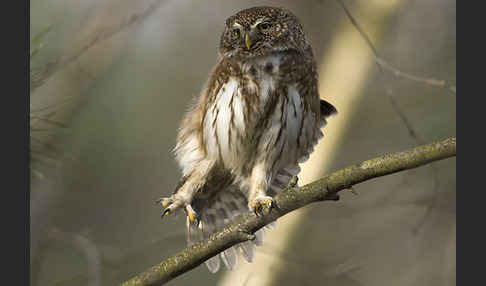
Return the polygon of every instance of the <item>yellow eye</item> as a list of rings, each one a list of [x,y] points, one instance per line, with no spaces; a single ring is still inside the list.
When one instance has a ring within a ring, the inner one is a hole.
[[[233,32],[234,37],[239,37],[240,35],[240,30],[238,29],[234,29]]]
[[[266,23],[260,23],[259,25],[258,23],[258,28],[260,31],[264,31],[269,29],[270,28],[270,24]]]

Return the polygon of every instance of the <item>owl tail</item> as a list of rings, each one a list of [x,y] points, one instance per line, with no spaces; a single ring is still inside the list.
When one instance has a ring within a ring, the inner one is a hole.
[[[337,110],[333,105],[326,101],[321,99],[320,102],[320,108],[321,116],[321,120],[324,120],[328,117],[337,114]]]
[[[206,202],[207,206],[201,210],[196,210],[199,214],[200,220],[198,225],[191,223],[189,219],[187,221],[187,242],[189,246],[209,237],[213,233],[219,231],[235,217],[240,214],[248,212],[246,196],[234,186],[230,186],[227,190],[223,190],[215,197]],[[248,262],[252,262],[254,255],[254,245],[261,245],[263,242],[264,230],[261,229],[255,233],[256,237],[255,241],[247,241],[234,246],[207,260],[205,263],[210,272],[214,273],[218,271],[220,267],[220,261],[222,260],[225,266],[231,270],[236,268],[238,264],[238,257],[240,253]]]
[[[211,234],[220,230],[237,216],[248,212],[248,202],[245,194],[237,186],[233,185],[219,192],[215,197],[205,201],[204,204],[205,208],[197,209],[198,203],[194,205],[196,211],[199,215],[200,219],[197,225],[193,223],[187,217],[187,242],[189,246],[209,237]],[[205,263],[211,273],[215,273],[220,269],[221,260],[227,268],[231,270],[236,268],[238,264],[238,256],[243,256],[246,261],[252,262],[254,257],[254,247],[262,245],[264,238],[264,230],[263,228],[255,232],[256,238],[252,241],[247,241],[236,245],[207,260]],[[291,178],[299,173],[300,169],[298,165],[283,169],[277,174],[268,192],[269,195],[274,196],[287,187]],[[264,228],[271,229],[275,227],[276,222],[272,222]]]

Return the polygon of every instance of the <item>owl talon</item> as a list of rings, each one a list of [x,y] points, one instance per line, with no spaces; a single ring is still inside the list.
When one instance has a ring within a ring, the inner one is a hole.
[[[186,213],[187,217],[189,218],[190,222],[197,223],[198,223],[198,216],[197,214],[192,207],[190,203],[174,195],[168,198],[161,198],[156,201],[156,203],[161,205],[165,208],[162,213],[161,215],[162,217],[171,215],[172,214],[176,212],[177,210],[183,208]]]
[[[198,224],[198,218],[197,214],[194,210],[190,204],[189,204],[185,206],[185,208],[186,214],[190,221],[191,222]]]
[[[259,214],[256,207],[252,209],[254,210],[253,211],[256,216],[259,216]]]
[[[272,209],[277,208],[277,205],[275,201],[273,200],[272,200],[269,205],[269,211]]]
[[[162,198],[157,199],[155,202],[155,204],[159,204],[163,206],[163,207],[167,207],[170,204],[174,202],[175,201],[171,198],[162,197]]]
[[[167,216],[168,216],[172,213],[170,208],[166,208],[162,213],[161,217],[162,215],[162,217]]]
[[[273,198],[268,196],[260,196],[262,197],[258,197],[252,201],[249,205],[250,210],[254,212],[256,216],[260,216],[270,212],[273,208],[277,207]]]
[[[293,188],[296,186],[297,186],[298,182],[298,178],[297,176],[293,176],[290,181],[288,185],[288,187]]]

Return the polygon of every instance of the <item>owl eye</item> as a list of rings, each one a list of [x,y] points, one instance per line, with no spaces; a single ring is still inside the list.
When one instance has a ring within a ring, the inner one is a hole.
[[[259,30],[263,32],[264,31],[268,30],[269,29],[271,25],[268,23],[259,23],[261,24],[257,24],[259,25],[257,26]]]
[[[239,38],[240,34],[240,30],[238,29],[234,29],[232,33],[235,38]]]

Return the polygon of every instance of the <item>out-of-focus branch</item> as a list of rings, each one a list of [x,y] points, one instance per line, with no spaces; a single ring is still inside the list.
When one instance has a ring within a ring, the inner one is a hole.
[[[163,1],[164,0],[155,0],[146,7],[146,8],[139,12],[132,14],[115,25],[102,29],[101,29],[94,34],[89,41],[79,48],[65,59],[57,61],[52,61],[37,69],[33,75],[31,72],[31,77],[35,76],[34,84],[31,81],[31,92],[48,80],[54,73],[80,58],[84,53],[97,44],[114,36],[128,27],[140,23],[154,13]],[[39,50],[31,51],[31,55],[36,53]]]
[[[154,13],[163,1],[164,0],[155,0],[151,3],[143,10],[141,12],[135,13],[124,19],[116,25],[100,30],[93,36],[91,40],[81,47],[73,54],[64,60],[61,65],[62,66],[66,65],[74,61],[79,58],[82,54],[95,45],[99,42],[108,39],[112,37],[126,28],[134,24],[138,24],[140,23],[149,16]]]
[[[107,276],[120,276],[125,270],[125,266],[138,257],[142,257],[147,255],[147,253],[152,252],[156,249],[166,245],[172,241],[180,241],[185,239],[185,232],[176,232],[167,235],[155,241],[142,245],[115,259],[110,259],[103,255],[100,255],[101,261],[100,265],[104,269],[103,274]],[[58,282],[52,286],[80,285],[85,285],[89,284],[89,275],[85,273],[81,273]]]
[[[41,242],[39,248],[39,253],[34,259],[40,260],[32,264],[31,273],[35,279],[38,279],[41,265],[41,261],[47,253],[47,249],[55,245],[59,245],[59,243],[66,243],[81,251],[84,255],[88,269],[87,281],[87,285],[97,286],[101,285],[101,258],[100,253],[96,245],[87,237],[79,233],[73,233],[62,231],[55,227],[54,227],[46,231],[46,235]],[[40,281],[34,281],[33,285],[38,285]]]
[[[248,240],[254,239],[253,233],[267,224],[292,211],[314,202],[339,199],[338,191],[350,189],[354,185],[378,177],[421,166],[434,161],[456,156],[456,138],[452,137],[441,141],[419,146],[409,150],[386,155],[359,163],[340,170],[307,185],[300,187],[294,187],[290,186],[284,191],[275,197],[277,208],[273,209],[267,216],[257,216],[250,212],[237,218],[222,230],[213,234],[207,239],[188,248],[150,268],[122,284],[122,286],[145,285],[160,285],[196,267],[205,261],[232,246]]]
[[[395,77],[407,79],[413,81],[422,83],[428,85],[446,89],[456,95],[456,86],[449,83],[444,80],[423,77],[404,72],[389,63],[378,54],[377,50],[370,39],[350,12],[345,5],[342,0],[336,0],[342,8],[353,26],[354,26],[366,42],[370,49],[371,49],[375,59],[376,64],[377,64],[381,71],[387,70],[391,72]]]
[[[149,4],[139,11],[132,12],[125,17],[118,19],[112,24],[104,26],[96,27],[86,40],[83,38],[83,44],[79,45],[75,45],[74,51],[68,53],[64,58],[60,57],[49,61],[39,66],[30,69],[30,94],[32,98],[35,94],[36,89],[42,86],[52,77],[59,72],[73,63],[79,63],[78,59],[95,46],[115,36],[130,27],[141,23],[156,11],[159,6],[165,1],[162,0],[151,0]],[[54,145],[50,140],[53,135],[58,133],[61,127],[65,127],[65,118],[56,118],[62,107],[75,104],[74,101],[77,97],[75,92],[71,95],[65,95],[52,101],[45,97],[36,99],[34,105],[31,98],[30,120],[31,128],[31,138],[35,138],[38,142],[31,148],[39,153],[45,153],[52,150],[47,150],[44,148],[48,144]],[[53,29],[52,25],[43,29],[31,38],[31,46],[30,55],[31,59],[39,53],[46,44],[42,39],[47,33]],[[44,177],[41,171],[34,168],[32,173],[40,178]],[[40,142],[45,142],[45,144],[36,144]],[[32,156],[35,159],[40,156]],[[43,159],[40,163],[46,163]],[[78,70],[82,71],[81,65]],[[42,134],[38,130],[43,130]]]
[[[75,247],[83,252],[87,263],[86,264],[88,268],[88,276],[89,278],[88,285],[98,286],[101,285],[101,257],[98,249],[96,245],[92,242],[87,237],[77,233],[72,233],[64,232],[58,229],[54,228],[48,232],[48,238],[55,241],[63,241],[71,244]]]
[[[70,132],[68,126],[74,110],[80,106],[81,97],[90,86],[118,60],[143,22],[159,11],[159,7],[167,1],[162,0],[120,1],[106,0],[102,1],[88,1],[83,6],[90,10],[86,14],[89,18],[82,22],[79,29],[71,30],[72,24],[76,22],[71,21],[62,30],[74,32],[63,46],[62,53],[47,62],[30,69],[30,99],[31,169],[31,189],[36,190],[31,193],[31,252],[32,269],[39,269],[43,256],[38,257],[40,241],[45,240],[46,230],[52,222],[52,215],[46,215],[61,197],[63,193],[51,186],[63,161],[70,156],[59,143],[61,132]],[[31,56],[39,55],[46,42],[36,43],[48,32],[58,28],[54,25],[43,30],[31,39]],[[86,11],[76,11],[74,15],[78,15]],[[51,180],[39,180],[49,176]],[[35,277],[38,271],[33,271]],[[38,280],[33,276],[32,281]]]
[[[398,78],[402,78],[445,89],[451,92],[455,95],[456,93],[456,86],[448,83],[444,80],[440,80],[431,78],[427,78],[418,76],[404,72],[393,66],[379,56],[378,52],[374,45],[368,36],[364,31],[358,22],[347,8],[342,0],[336,0],[340,5],[344,11],[351,23],[357,30],[372,52],[376,63],[382,73],[386,70],[391,71],[392,75]],[[410,122],[405,113],[400,107],[391,93],[391,91],[387,90],[387,95],[394,110],[397,114],[407,130],[410,137],[418,144],[423,144],[426,142],[417,133]],[[434,201],[432,205],[428,206],[425,214],[419,225],[414,228],[414,233],[418,230],[425,220],[425,218],[429,215],[433,205],[437,199],[437,189],[439,184],[438,171],[433,165],[430,165],[433,174],[434,194]]]

